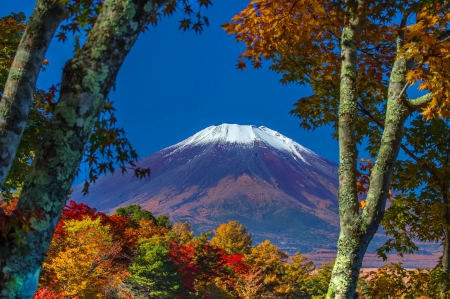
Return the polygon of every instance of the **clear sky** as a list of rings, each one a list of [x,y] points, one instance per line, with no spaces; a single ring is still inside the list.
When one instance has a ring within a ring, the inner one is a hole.
[[[300,121],[289,113],[297,99],[310,94],[310,88],[293,84],[284,86],[279,83],[280,76],[267,69],[268,62],[259,70],[249,69],[242,71],[236,69],[237,57],[244,49],[243,45],[236,43],[234,37],[227,34],[219,27],[246,6],[247,0],[235,1],[213,0],[213,5],[204,13],[209,17],[210,25],[199,36],[192,32],[182,32],[178,28],[181,17],[176,15],[164,19],[154,28],[141,35],[125,61],[119,73],[116,84],[116,91],[110,93],[111,100],[115,101],[119,126],[123,127],[140,157],[144,157],[183,140],[208,126],[229,123],[248,125],[265,126],[277,131],[333,162],[338,162],[338,142],[330,137],[331,128],[318,129],[312,132],[305,131],[299,127]],[[60,81],[63,64],[72,56],[72,42],[58,43],[54,39],[46,56],[51,63],[46,72],[40,74],[37,86],[43,90]],[[11,12],[24,12],[28,18],[31,14],[36,1],[30,0],[0,0],[0,16],[6,16]],[[83,177],[77,179],[75,183],[83,181]]]

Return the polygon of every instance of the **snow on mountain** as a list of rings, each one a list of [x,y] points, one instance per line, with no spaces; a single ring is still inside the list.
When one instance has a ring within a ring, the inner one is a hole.
[[[81,196],[82,184],[73,187],[72,199],[78,202],[83,202],[104,212],[111,213],[118,207],[133,204],[139,204],[156,215],[163,213],[169,215],[172,221],[187,221],[192,224],[196,232],[213,230],[221,223],[231,220],[237,220],[244,224],[252,233],[253,240],[257,243],[268,238],[282,249],[292,253],[296,251],[307,252],[317,248],[334,248],[338,234],[339,220],[336,195],[338,186],[337,165],[323,158],[289,138],[269,128],[247,125],[224,124],[206,128],[183,141],[144,158],[137,163],[141,167],[151,167],[151,177],[138,181],[131,172],[121,176],[120,171],[115,174],[108,174],[98,179],[87,196]]]
[[[166,155],[169,155],[182,150],[188,147],[210,144],[213,143],[238,145],[242,147],[253,147],[258,142],[262,142],[275,149],[287,152],[299,158],[305,163],[310,164],[306,161],[305,156],[313,156],[316,158],[320,158],[317,154],[278,132],[269,128],[262,126],[258,127],[251,125],[227,124],[225,123],[218,126],[211,126],[204,129],[183,141],[168,148],[174,150]]]

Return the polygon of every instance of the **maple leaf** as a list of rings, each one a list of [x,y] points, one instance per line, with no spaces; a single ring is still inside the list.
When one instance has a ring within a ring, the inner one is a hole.
[[[209,26],[210,22],[209,24],[209,19],[205,16],[203,16],[203,19],[206,26]]]
[[[254,60],[252,63],[254,68],[257,69],[262,67],[260,66],[262,66],[260,61],[258,61]]]
[[[203,5],[206,7],[210,6],[208,5],[212,5],[212,4],[211,0],[197,0],[200,5],[201,8]]]
[[[163,8],[162,12],[163,11],[164,16],[168,15],[171,16],[176,10],[177,6],[177,2],[175,1],[171,1]]]
[[[427,121],[428,121],[434,118],[435,117],[434,110],[433,108],[428,107],[424,109],[423,110],[421,113],[425,119]]]
[[[202,23],[199,21],[195,23],[192,28],[194,29],[195,33],[201,33],[201,32],[203,29],[203,23]]]
[[[60,41],[64,42],[67,41],[67,37],[64,32],[58,32],[60,33],[56,34],[56,36],[58,40],[58,42]]]
[[[188,15],[190,15],[194,12],[191,7],[191,5],[185,5],[184,8],[184,13]]]
[[[180,21],[179,31],[180,29],[184,29],[182,30],[185,31],[189,29],[190,29],[191,21],[190,19],[184,19]]]
[[[244,61],[243,60],[239,60],[236,66],[237,66],[238,69],[243,70],[246,68],[246,65]]]

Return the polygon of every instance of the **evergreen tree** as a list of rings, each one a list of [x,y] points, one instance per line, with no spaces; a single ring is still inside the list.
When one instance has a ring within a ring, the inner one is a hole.
[[[174,298],[174,292],[180,291],[181,285],[181,278],[173,261],[168,258],[168,251],[165,246],[160,245],[152,239],[140,239],[137,255],[129,268],[130,275],[127,281],[134,297],[139,298]]]

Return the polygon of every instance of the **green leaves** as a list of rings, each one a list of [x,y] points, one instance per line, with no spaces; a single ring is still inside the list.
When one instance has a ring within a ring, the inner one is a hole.
[[[137,255],[129,269],[130,275],[127,279],[127,283],[130,284],[133,295],[149,296],[157,296],[166,298],[181,288],[181,278],[173,261],[168,258],[168,251],[164,246],[154,245],[151,239],[140,243]]]
[[[444,238],[445,232],[444,228],[449,225],[448,220],[448,210],[450,206],[448,195],[448,188],[450,182],[447,175],[450,171],[450,152],[449,148],[450,132],[450,125],[448,120],[438,119],[433,119],[425,123],[422,116],[419,114],[410,122],[410,126],[405,129],[405,148],[409,150],[411,159],[397,162],[393,174],[392,185],[398,193],[388,209],[382,222],[387,234],[393,237],[377,251],[379,255],[385,257],[384,253],[395,249],[399,254],[411,253],[419,248],[415,245],[416,241],[439,242]]]

